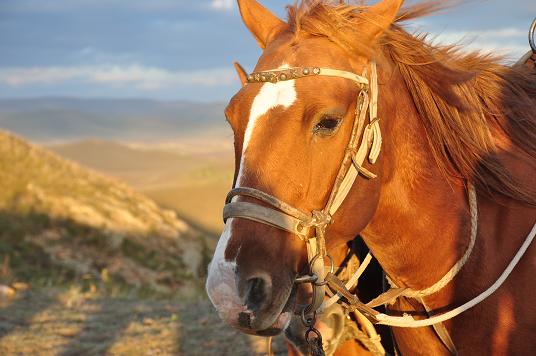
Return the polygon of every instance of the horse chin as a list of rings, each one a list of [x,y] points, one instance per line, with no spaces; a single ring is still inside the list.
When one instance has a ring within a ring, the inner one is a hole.
[[[268,337],[266,336],[275,336],[280,334],[287,328],[291,321],[292,316],[292,312],[283,312],[277,317],[275,321],[270,327],[260,330],[250,328],[238,327],[241,332],[252,335]],[[242,313],[241,318],[243,318],[245,313]]]
[[[279,315],[279,316],[274,324],[269,328],[255,332],[255,335],[262,336],[275,336],[280,334],[287,328],[290,323],[292,315],[290,312],[284,312]]]
[[[256,313],[246,311],[240,314],[238,318],[239,330],[250,335],[265,336],[275,336],[282,333],[290,324],[293,314],[293,308],[295,301],[294,287],[289,293],[286,302],[282,308],[271,316],[269,314],[262,315],[262,321],[257,319],[260,317],[254,314]],[[260,327],[251,327],[261,325],[268,323],[269,326],[264,328]]]

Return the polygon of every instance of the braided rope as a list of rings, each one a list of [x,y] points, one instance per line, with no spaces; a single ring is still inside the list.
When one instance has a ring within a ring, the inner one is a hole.
[[[491,295],[500,288],[512,272],[527,250],[536,236],[536,223],[515,255],[498,279],[486,290],[474,298],[464,304],[445,313],[435,315],[426,319],[418,320],[413,319],[410,315],[405,314],[401,317],[390,316],[383,314],[379,314],[375,316],[379,324],[400,327],[409,327],[414,328],[428,326],[446,321],[455,317],[477,305]]]
[[[433,285],[427,288],[421,290],[417,290],[409,288],[405,289],[399,296],[411,298],[421,298],[435,293],[444,288],[449,283],[450,283],[463,267],[469,258],[474,248],[478,230],[478,208],[476,192],[474,185],[470,183],[468,185],[468,196],[471,219],[471,232],[469,245],[465,253],[440,280]],[[388,277],[387,279],[392,288],[398,288],[394,282]]]
[[[346,342],[350,340],[356,340],[364,346],[372,355],[377,356],[386,356],[385,350],[381,343],[381,337],[376,332],[373,326],[371,324],[372,330],[372,334],[366,324],[361,326],[366,330],[361,330],[356,324],[362,324],[363,319],[370,323],[365,317],[359,318],[358,319],[359,313],[354,312],[357,320],[347,319],[345,325],[345,329],[343,337],[339,341],[339,346]]]

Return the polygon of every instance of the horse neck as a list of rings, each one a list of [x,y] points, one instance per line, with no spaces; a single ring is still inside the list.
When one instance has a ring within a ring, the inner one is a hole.
[[[370,249],[388,275],[400,286],[406,286],[417,289],[431,286],[443,276],[463,254],[468,245],[470,236],[470,219],[465,189],[462,180],[458,183],[449,182],[440,172],[429,148],[424,127],[400,75],[395,70],[380,88],[380,115],[386,136],[382,153],[382,181],[378,207],[372,220],[363,232],[363,236]]]

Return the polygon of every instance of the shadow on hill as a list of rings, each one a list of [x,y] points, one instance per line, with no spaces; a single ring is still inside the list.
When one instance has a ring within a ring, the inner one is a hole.
[[[169,318],[170,312],[157,307],[151,308],[136,306],[136,301],[119,299],[103,299],[86,302],[86,309],[92,309],[85,321],[83,328],[67,345],[65,345],[59,355],[64,356],[73,356],[83,354],[105,354],[121,339],[129,325],[137,322],[142,325],[146,321],[154,322],[163,318]],[[147,323],[147,326],[152,326]]]
[[[198,282],[194,275],[199,271],[192,271],[192,266],[185,263],[182,257],[187,252],[190,256],[195,251],[181,250],[183,243],[179,243],[175,240],[154,235],[146,235],[112,232],[81,224],[69,219],[59,219],[38,213],[18,213],[0,210],[0,260],[8,258],[9,264],[0,274],[0,283],[7,284],[18,281],[27,282],[33,285],[50,285],[75,282],[94,283],[105,286],[135,288],[143,292],[171,295],[185,288],[192,289]],[[196,268],[205,271],[206,252],[202,245],[190,245],[197,249],[203,260]]]
[[[208,356],[231,355],[243,356],[250,355],[264,355],[266,351],[265,345],[266,339],[258,337],[254,337],[246,335],[238,331],[223,323],[210,303],[206,301],[198,302],[183,310],[179,315],[179,326],[178,349],[180,355],[204,355]],[[278,342],[277,345],[276,354],[286,354],[286,348],[282,351]],[[278,341],[282,337],[278,336]]]
[[[45,297],[35,300],[23,297],[6,306],[0,303],[0,341],[11,333],[20,328],[27,328],[32,322],[32,320],[36,315],[45,310],[54,303],[54,299],[52,298]]]
[[[0,355],[23,354],[90,355],[145,355],[152,354],[175,355],[262,355],[266,350],[266,340],[247,336],[225,325],[221,322],[208,301],[139,299],[127,297],[108,297],[104,295],[81,292],[75,289],[68,290],[28,291],[7,307],[0,306]],[[286,354],[286,347],[280,336],[274,344],[276,355]]]

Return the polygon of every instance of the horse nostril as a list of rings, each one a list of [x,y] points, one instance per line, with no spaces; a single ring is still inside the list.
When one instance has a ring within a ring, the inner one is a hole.
[[[252,278],[247,281],[248,287],[246,302],[248,309],[255,311],[261,309],[262,307],[268,299],[271,292],[271,286],[269,282],[262,278]]]

